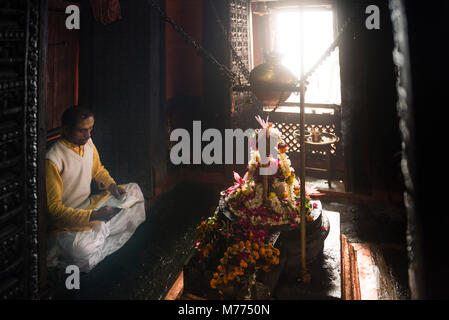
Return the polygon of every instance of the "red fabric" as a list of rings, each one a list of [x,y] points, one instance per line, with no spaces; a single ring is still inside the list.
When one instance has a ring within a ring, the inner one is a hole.
[[[92,7],[95,20],[100,22],[105,25],[109,24],[117,20],[122,19],[121,12],[120,3],[119,5],[119,0],[89,0]]]

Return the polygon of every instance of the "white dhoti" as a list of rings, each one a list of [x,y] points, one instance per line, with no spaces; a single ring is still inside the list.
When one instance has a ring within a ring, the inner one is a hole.
[[[121,210],[118,214],[108,221],[99,223],[89,231],[62,231],[50,237],[47,242],[47,267],[65,268],[69,265],[74,265],[78,266],[81,272],[87,272],[93,269],[100,261],[120,248],[128,241],[135,231],[138,226],[145,220],[145,215],[144,198],[139,186],[134,183],[130,183],[123,186],[127,194],[136,197],[139,201],[130,208]],[[112,195],[102,202],[96,208],[106,205],[111,201],[113,196]]]

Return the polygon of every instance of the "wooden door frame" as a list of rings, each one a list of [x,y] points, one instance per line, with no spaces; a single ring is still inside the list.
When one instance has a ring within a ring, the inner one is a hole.
[[[38,248],[38,255],[39,283],[38,287],[39,293],[40,297],[46,284],[47,273],[46,272],[46,246],[47,216],[45,163],[46,144],[47,134],[47,114],[46,110],[47,74],[46,69],[48,38],[48,0],[40,0],[40,15],[39,44],[39,72],[38,117],[38,168],[37,172],[38,190],[38,232],[37,236]]]

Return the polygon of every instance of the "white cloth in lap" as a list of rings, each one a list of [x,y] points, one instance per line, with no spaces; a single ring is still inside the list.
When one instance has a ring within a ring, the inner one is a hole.
[[[136,229],[145,219],[145,215],[144,198],[139,186],[134,183],[130,183],[123,186],[128,195],[136,197],[139,201],[130,208],[121,210],[117,215],[107,222],[101,222],[89,231],[62,231],[53,236],[48,239],[47,252],[47,267],[53,267],[64,268],[69,265],[75,265],[79,267],[80,271],[87,272],[93,269],[100,261],[120,248],[127,242],[134,233]],[[110,196],[96,208],[106,205],[112,200],[112,196]]]

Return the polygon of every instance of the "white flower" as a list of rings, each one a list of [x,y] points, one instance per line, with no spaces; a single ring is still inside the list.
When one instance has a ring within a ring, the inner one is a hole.
[[[278,141],[282,139],[281,138],[282,134],[281,133],[278,129],[279,128],[271,127],[269,130],[269,135],[275,137]]]
[[[285,213],[286,215],[286,211],[285,209],[282,205],[278,198],[279,197],[271,197],[273,198],[269,199],[270,203],[270,206],[276,213],[284,215]]]
[[[293,184],[287,184],[287,190],[288,200],[289,204],[293,207],[295,207],[295,200],[294,189]]]
[[[261,159],[260,154],[258,150],[252,150],[251,153],[251,161],[249,162],[250,164],[255,163],[255,164],[260,163]]]
[[[255,195],[253,199],[248,200],[248,204],[247,208],[250,209],[255,209],[259,207],[263,204],[263,187],[261,184],[257,184],[255,187]]]

